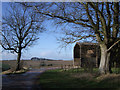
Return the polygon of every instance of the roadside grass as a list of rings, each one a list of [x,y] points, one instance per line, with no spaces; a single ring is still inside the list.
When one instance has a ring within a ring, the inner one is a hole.
[[[2,72],[0,72],[0,76],[2,74],[8,75],[13,74],[20,74],[24,73],[28,71],[28,68],[25,68],[25,67],[18,71],[15,71],[15,68],[11,68],[9,64],[1,64],[2,66]]]
[[[2,66],[2,71],[5,71],[10,69],[10,65],[6,64],[1,64]]]
[[[120,72],[120,68],[112,68],[113,73],[119,74]]]
[[[1,73],[0,74],[10,75],[13,74],[21,74],[27,72],[27,70],[22,69],[18,71],[13,71],[10,69],[5,71],[4,71]]]
[[[80,69],[72,69],[65,71],[63,69],[49,70],[40,75],[38,83],[40,84],[43,89],[46,88],[113,88],[113,90],[120,89],[120,74],[112,74],[99,76],[97,72],[98,69],[96,67],[93,71],[93,73],[88,73],[83,71],[85,70],[82,68]]]

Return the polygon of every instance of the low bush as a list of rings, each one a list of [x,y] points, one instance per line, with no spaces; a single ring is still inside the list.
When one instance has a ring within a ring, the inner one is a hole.
[[[48,64],[48,66],[53,66],[53,64]]]
[[[46,64],[40,64],[40,66],[46,66]]]

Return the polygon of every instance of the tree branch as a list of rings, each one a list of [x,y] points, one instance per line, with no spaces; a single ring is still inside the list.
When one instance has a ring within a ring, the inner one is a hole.
[[[64,20],[68,22],[82,25],[83,27],[87,27],[94,28],[92,26],[84,23],[77,22],[75,21],[79,19],[76,19],[76,20],[71,19],[67,17],[65,17],[54,15],[47,13],[43,13],[38,10],[37,7],[34,6],[34,8],[38,11],[36,12],[47,16],[58,18]],[[82,19],[79,20],[81,20],[87,22],[88,22],[88,20]]]
[[[106,52],[109,52],[114,46],[120,42],[120,40],[119,40],[113,44]]]

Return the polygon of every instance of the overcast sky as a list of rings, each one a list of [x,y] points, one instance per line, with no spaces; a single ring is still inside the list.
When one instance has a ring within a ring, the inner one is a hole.
[[[55,29],[59,30],[62,28],[56,28],[54,24],[52,23],[50,22],[52,21],[48,21],[43,23],[47,26],[46,27],[47,31],[41,34],[40,33],[40,38],[36,43],[34,46],[30,47],[27,51],[23,51],[22,55],[22,59],[31,59],[33,57],[45,58],[61,60],[61,59],[64,60],[72,60],[73,58],[73,50],[74,44],[70,45],[66,48],[62,48],[62,50],[60,47],[61,43],[58,43],[57,39],[55,38],[59,38],[61,36],[60,33],[55,33],[50,31],[52,30],[53,31],[57,30]],[[2,53],[2,60],[12,60],[17,58],[17,54],[15,54],[9,53],[5,51],[3,52]],[[7,14],[7,13],[6,9],[9,9],[9,4],[7,3],[2,3],[2,16],[3,14]]]

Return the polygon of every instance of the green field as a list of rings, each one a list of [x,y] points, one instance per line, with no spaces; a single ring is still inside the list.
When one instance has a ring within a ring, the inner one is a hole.
[[[6,64],[1,64],[2,66],[2,71],[5,71],[10,69],[10,65]]]
[[[43,89],[46,88],[112,88],[114,90],[119,90],[120,88],[120,74],[112,74],[100,76],[97,72],[98,69],[94,69],[92,73],[90,73],[84,72],[84,69],[72,69],[65,71],[62,69],[58,69],[56,70],[51,70],[47,71],[40,75],[38,83],[41,85]]]

